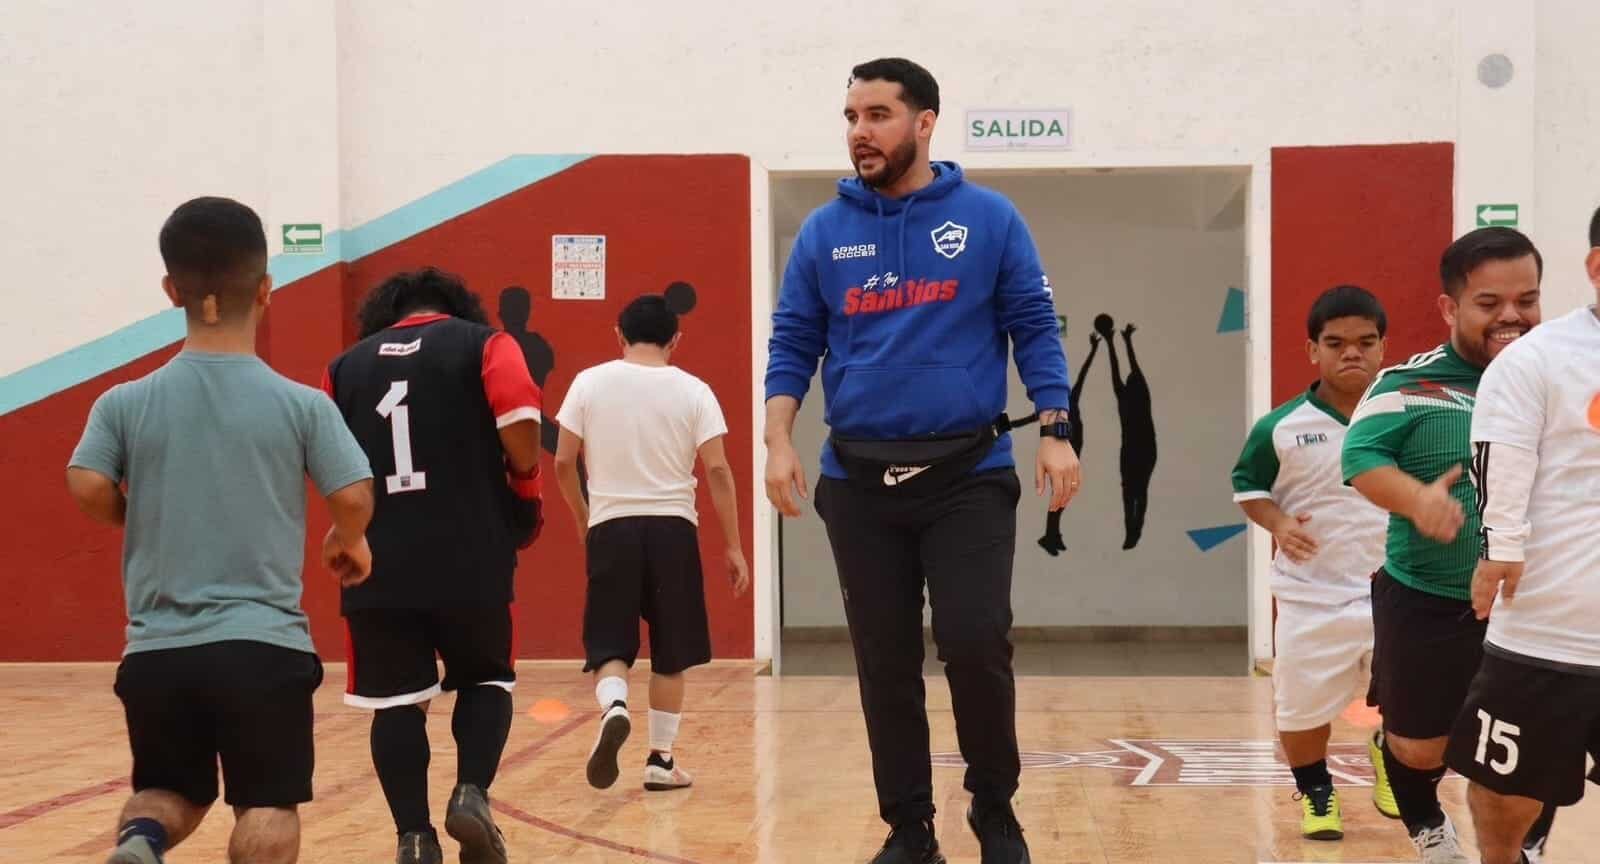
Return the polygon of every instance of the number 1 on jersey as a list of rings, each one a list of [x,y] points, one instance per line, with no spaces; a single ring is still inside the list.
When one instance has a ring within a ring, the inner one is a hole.
[[[409,407],[402,404],[408,392],[408,381],[394,381],[386,395],[379,403],[376,410],[383,417],[389,420],[391,427],[394,459],[396,474],[386,476],[387,491],[391,494],[413,491],[423,491],[426,487],[426,473],[414,470],[409,423]]]

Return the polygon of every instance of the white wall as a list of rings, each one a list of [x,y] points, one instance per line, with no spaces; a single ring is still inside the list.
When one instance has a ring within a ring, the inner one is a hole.
[[[1030,488],[1038,437],[1029,426],[1014,435],[1016,457],[1025,481],[1012,593],[1018,626],[1242,626],[1246,623],[1245,544],[1242,536],[1204,553],[1184,532],[1244,521],[1231,500],[1227,477],[1243,438],[1231,418],[1244,414],[1245,334],[1216,332],[1228,288],[1244,284],[1244,173],[1192,172],[1019,175],[976,179],[1010,196],[1027,221],[1054,287],[1057,311],[1069,318],[1065,346],[1074,380],[1085,359],[1092,320],[1100,312],[1137,325],[1134,348],[1150,386],[1159,452],[1143,536],[1136,549],[1125,552],[1119,461],[1121,431],[1105,345],[1100,346],[1086,379],[1080,409],[1085,421],[1084,488],[1061,522],[1068,551],[1052,559],[1035,544],[1044,526],[1044,506]],[[822,523],[810,508],[802,519],[783,522],[784,624],[791,627],[844,626],[837,579]],[[773,194],[779,267],[786,258],[800,217],[834,194],[829,181],[778,181]],[[813,483],[818,475],[818,449],[823,439],[820,380],[815,380],[797,421],[795,438]],[[1032,410],[1013,369],[1008,410],[1019,418]],[[1120,334],[1117,346],[1123,376],[1129,372]]]
[[[154,229],[177,200],[211,191],[256,203],[270,222],[362,223],[513,153],[630,152],[744,152],[772,169],[845,168],[838,112],[849,65],[892,50],[917,57],[941,77],[948,123],[936,142],[936,156],[959,156],[958,118],[966,108],[1066,104],[1076,111],[1076,152],[1052,155],[986,154],[965,159],[969,166],[1249,161],[1270,145],[1453,139],[1456,133],[1455,4],[1447,0],[1413,2],[1091,2],[991,4],[980,14],[949,0],[900,5],[824,0],[798,14],[791,4],[686,2],[627,6],[503,0],[476,3],[290,0],[166,1],[157,8],[10,0],[0,30],[0,100],[3,104],[0,239],[12,285],[27,286],[0,327],[0,375],[39,361],[161,309]],[[1562,71],[1594,81],[1580,33],[1570,29]],[[1576,2],[1547,18],[1594,15]]]

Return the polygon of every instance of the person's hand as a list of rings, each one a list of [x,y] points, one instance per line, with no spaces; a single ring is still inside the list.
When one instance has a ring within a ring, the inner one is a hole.
[[[1409,513],[1405,514],[1424,536],[1439,543],[1449,543],[1455,539],[1464,524],[1465,519],[1462,505],[1450,494],[1450,488],[1462,474],[1462,467],[1458,464],[1453,466],[1438,478],[1422,487],[1417,493]]]
[[[1524,569],[1524,562],[1503,562],[1480,560],[1476,567],[1471,585],[1472,604],[1478,620],[1488,619],[1497,594],[1507,606],[1511,606]]]
[[[1040,441],[1036,462],[1036,494],[1044,495],[1047,481],[1051,492],[1050,511],[1062,510],[1078,492],[1081,478],[1081,469],[1078,459],[1069,442],[1056,438],[1043,437]]]
[[[347,543],[341,540],[335,528],[330,528],[323,542],[322,554],[323,562],[337,577],[341,587],[350,587],[361,584],[370,577],[372,564],[371,552],[364,534],[355,543]]]
[[[736,547],[725,550],[725,563],[730,583],[735,597],[742,597],[748,589],[750,581],[749,567],[741,549]]]
[[[1317,540],[1302,527],[1313,518],[1308,514],[1294,515],[1285,514],[1284,519],[1274,527],[1271,533],[1280,550],[1294,563],[1304,563],[1310,560],[1317,554],[1319,547]]]
[[[791,441],[786,438],[768,444],[765,477],[765,483],[768,500],[785,516],[800,517],[802,513],[799,501],[807,498],[805,474]]]
[[[1101,339],[1098,333],[1091,332],[1089,339],[1091,346],[1097,346]]]

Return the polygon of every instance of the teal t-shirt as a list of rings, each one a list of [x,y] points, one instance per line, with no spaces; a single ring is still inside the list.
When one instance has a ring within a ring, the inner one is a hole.
[[[69,465],[94,471],[127,486],[127,509],[123,548],[123,579],[128,621],[126,654],[230,640],[250,640],[312,652],[308,621],[300,605],[306,538],[306,476],[323,496],[372,476],[367,458],[346,426],[334,402],[319,391],[282,377],[256,356],[184,351],[149,376],[113,387],[97,399]]]

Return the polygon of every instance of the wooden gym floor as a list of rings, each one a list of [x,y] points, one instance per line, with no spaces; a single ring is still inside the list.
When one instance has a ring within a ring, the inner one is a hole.
[[[492,798],[514,862],[674,862],[682,864],[749,862],[866,862],[886,832],[876,817],[867,750],[854,679],[837,677],[763,677],[747,664],[716,664],[691,672],[690,701],[676,750],[697,784],[682,793],[644,793],[638,781],[645,751],[643,665],[633,679],[636,729],[626,748],[623,779],[606,792],[587,787],[583,767],[596,729],[592,686],[574,664],[524,663],[515,697],[517,716]],[[1162,862],[1414,862],[1403,828],[1375,813],[1362,786],[1371,775],[1362,741],[1370,718],[1354,707],[1336,726],[1333,766],[1344,797],[1346,840],[1334,844],[1301,840],[1288,772],[1273,756],[1269,681],[1264,678],[1109,678],[1033,677],[1019,679],[1018,722],[1025,767],[1017,809],[1038,864]],[[101,862],[108,852],[130,765],[111,664],[0,664],[0,862]],[[334,664],[317,696],[317,799],[303,808],[303,863],[393,861],[395,835],[369,760],[367,714],[342,706],[343,666]],[[946,686],[929,678],[939,836],[951,863],[978,861],[977,845],[962,821],[966,804]],[[1558,817],[1548,859],[1556,864],[1600,864],[1600,789]],[[434,819],[439,825],[455,767],[446,696],[436,701],[430,723]],[[222,861],[232,815],[219,805],[194,837],[167,857],[174,864]],[[1452,776],[1441,786],[1447,808],[1470,842],[1464,780]],[[454,843],[445,839],[446,861],[456,861]]]

